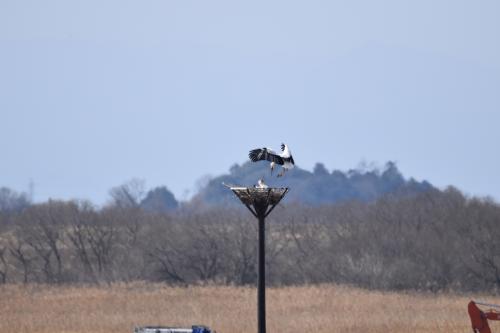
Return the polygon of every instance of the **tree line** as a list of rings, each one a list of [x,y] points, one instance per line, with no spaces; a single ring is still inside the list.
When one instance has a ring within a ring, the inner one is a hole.
[[[323,283],[345,283],[367,288],[390,290],[420,290],[499,291],[500,284],[500,206],[492,200],[466,197],[453,187],[443,191],[433,190],[410,196],[389,195],[372,202],[353,201],[319,206],[293,204],[281,205],[267,218],[267,282],[274,286]],[[137,204],[123,205],[119,200],[103,208],[97,208],[87,201],[52,201],[27,205],[20,210],[4,209],[0,211],[0,283],[47,283],[51,284],[92,283],[99,284],[120,281],[147,280],[184,285],[210,283],[234,285],[254,284],[257,277],[257,223],[248,211],[239,208],[192,205],[169,212],[152,212]]]

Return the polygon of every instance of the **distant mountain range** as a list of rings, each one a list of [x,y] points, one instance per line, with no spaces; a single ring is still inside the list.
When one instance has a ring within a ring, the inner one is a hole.
[[[417,181],[412,178],[405,179],[394,162],[387,162],[383,168],[368,170],[351,170],[344,172],[337,170],[329,172],[322,163],[317,163],[312,172],[297,167],[288,172],[283,178],[276,178],[277,172],[271,177],[268,163],[255,163],[247,162],[241,165],[236,164],[230,168],[229,174],[225,174],[212,179],[199,192],[191,201],[200,202],[211,205],[238,203],[231,192],[222,183],[231,185],[254,186],[259,178],[264,178],[265,183],[270,186],[289,187],[290,191],[285,200],[289,202],[298,202],[311,205],[319,205],[354,200],[368,202],[387,194],[410,195],[435,189],[428,181]]]

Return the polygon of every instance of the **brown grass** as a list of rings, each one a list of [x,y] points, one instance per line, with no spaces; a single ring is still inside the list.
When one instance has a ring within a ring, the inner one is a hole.
[[[180,288],[169,287],[159,284],[134,283],[114,285],[110,287],[84,287],[8,286],[0,287],[0,333],[47,333],[64,332],[107,333],[111,332],[132,333],[135,325],[148,325],[189,326],[193,324],[205,324],[221,333],[239,333],[256,332],[256,293],[254,288],[220,287],[215,286]],[[363,290],[344,286],[322,285],[268,289],[267,325],[269,332],[313,332],[317,333],[336,332],[362,332],[366,333],[387,332],[471,332],[466,308],[468,301],[474,296],[446,294],[390,293]],[[500,302],[499,298],[483,297],[481,299],[491,302]],[[500,332],[500,324],[492,323],[493,332]]]

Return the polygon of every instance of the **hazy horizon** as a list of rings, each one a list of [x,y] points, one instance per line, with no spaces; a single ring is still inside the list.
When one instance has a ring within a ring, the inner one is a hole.
[[[469,195],[490,196],[500,201],[500,158],[497,145],[500,140],[500,45],[498,41],[500,2],[426,1],[411,3],[385,0],[380,2],[288,1],[242,3],[227,1],[158,1],[134,2],[0,1],[0,139],[3,153],[0,168],[0,185],[25,192],[33,179],[36,200],[83,198],[101,204],[109,197],[108,190],[133,178],[145,179],[147,187],[165,185],[181,200],[193,194],[198,179],[225,174],[233,163],[245,163],[249,149],[266,146],[278,149],[281,142],[288,143],[299,166],[309,171],[319,161],[329,169],[349,170],[364,161],[381,165],[390,160],[396,162],[404,176],[427,181],[441,188],[452,184]]]

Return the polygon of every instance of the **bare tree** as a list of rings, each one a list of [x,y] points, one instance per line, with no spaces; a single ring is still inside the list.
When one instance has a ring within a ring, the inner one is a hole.
[[[92,255],[92,253],[88,239],[88,233],[89,225],[96,223],[97,215],[90,203],[82,203],[79,210],[74,210],[71,215],[71,216],[67,221],[67,225],[65,229],[65,234],[68,247],[71,247],[74,251],[83,271],[83,276],[79,277],[85,281],[91,281],[95,283],[99,281],[97,272],[95,270]]]
[[[7,249],[5,246],[1,246],[0,244],[0,282],[1,284],[5,284],[7,280],[8,269],[8,265],[6,257]]]
[[[119,186],[115,187],[110,190],[110,194],[113,200],[113,204],[119,207],[123,208],[138,207],[143,199],[145,195],[145,181],[140,179],[135,178],[130,180]]]
[[[30,282],[30,277],[35,277],[36,275],[32,264],[34,260],[33,256],[29,254],[29,252],[26,248],[25,244],[17,239],[11,239],[9,243],[9,251],[12,256],[14,260],[14,265],[18,264],[22,273],[22,282],[26,284],[26,283]]]
[[[235,283],[239,285],[245,285],[253,283],[257,280],[257,240],[258,230],[255,221],[244,218],[239,214],[232,214],[229,221],[230,225],[230,235],[227,240],[228,252],[227,250],[228,282]]]
[[[52,201],[45,204],[31,206],[19,219],[17,226],[17,237],[24,240],[25,245],[30,248],[40,264],[40,271],[43,272],[45,282],[52,283],[62,282],[64,280],[62,247],[63,245],[62,238],[65,214],[68,209],[71,209],[71,203]]]
[[[467,242],[463,244],[465,250],[462,254],[461,259],[468,272],[473,275],[476,279],[482,282],[487,286],[492,287],[497,291],[500,291],[500,245],[498,242],[500,235],[499,224],[500,226],[500,207],[492,202],[485,201],[473,200],[468,204],[467,211],[465,216],[467,220],[463,221],[460,226],[461,233],[466,237]]]

